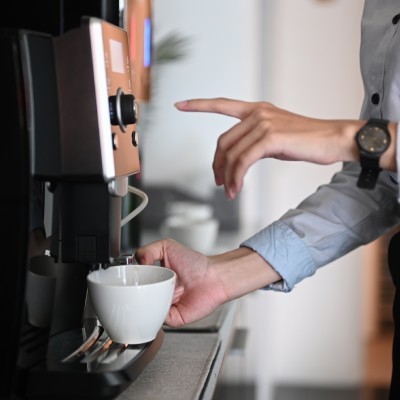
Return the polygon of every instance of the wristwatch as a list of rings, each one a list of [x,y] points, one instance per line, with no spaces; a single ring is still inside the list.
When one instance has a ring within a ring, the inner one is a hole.
[[[360,162],[362,169],[357,184],[359,188],[372,189],[374,188],[381,169],[379,165],[380,157],[388,148],[391,140],[388,128],[388,121],[386,120],[372,118],[356,133],[356,140],[360,153]]]

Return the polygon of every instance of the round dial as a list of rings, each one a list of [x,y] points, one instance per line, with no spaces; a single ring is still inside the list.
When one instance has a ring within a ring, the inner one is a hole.
[[[115,96],[110,96],[109,99],[110,119],[112,125],[119,125],[122,131],[125,132],[127,125],[137,123],[137,116],[138,112],[137,108],[137,104],[134,96],[130,94],[126,94],[119,88]]]
[[[387,149],[390,142],[390,136],[385,130],[380,127],[374,126],[367,126],[357,134],[357,140],[359,145],[361,149],[369,153],[378,155]]]

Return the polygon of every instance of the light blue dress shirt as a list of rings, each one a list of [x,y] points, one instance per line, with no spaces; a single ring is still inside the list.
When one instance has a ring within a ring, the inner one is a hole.
[[[263,229],[241,244],[259,253],[282,276],[282,280],[265,288],[270,290],[291,291],[297,283],[312,275],[321,267],[337,259],[358,247],[369,243],[381,236],[400,223],[400,200],[398,180],[400,173],[400,139],[398,130],[397,135],[397,175],[386,171],[381,172],[375,190],[358,189],[357,182],[360,171],[359,163],[344,163],[341,171],[335,174],[330,182],[320,187],[297,207],[286,212],[280,219]],[[381,118],[396,122],[400,119],[400,0],[366,0],[362,17],[361,32],[360,64],[365,93],[360,119]]]

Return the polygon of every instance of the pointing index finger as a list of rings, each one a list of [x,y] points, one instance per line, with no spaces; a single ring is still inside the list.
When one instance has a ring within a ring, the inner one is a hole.
[[[206,112],[220,114],[235,117],[241,119],[247,116],[253,107],[252,103],[249,103],[237,100],[222,98],[214,98],[212,99],[193,99],[182,101],[175,103],[175,107],[180,111],[199,112]]]

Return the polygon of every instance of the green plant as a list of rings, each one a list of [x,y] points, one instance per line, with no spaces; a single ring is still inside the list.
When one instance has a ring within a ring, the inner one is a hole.
[[[187,50],[189,38],[183,36],[176,32],[171,32],[154,44],[153,51],[153,64],[161,64],[182,59],[187,55]]]

